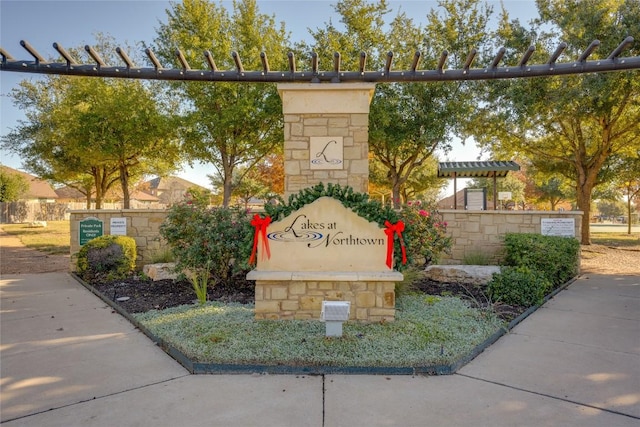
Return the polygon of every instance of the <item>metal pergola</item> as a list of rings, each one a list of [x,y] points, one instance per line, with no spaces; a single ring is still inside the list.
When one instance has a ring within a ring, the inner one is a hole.
[[[34,60],[17,60],[4,49],[0,47],[1,62],[0,71],[7,71],[46,74],[162,80],[226,82],[260,82],[275,83],[298,82],[318,83],[371,82],[375,83],[486,80],[608,72],[640,69],[640,57],[621,57],[622,52],[634,42],[634,37],[628,36],[604,59],[588,60],[601,43],[595,39],[576,60],[568,62],[556,62],[567,47],[567,43],[561,43],[545,63],[532,65],[528,63],[536,48],[530,46],[515,66],[499,66],[507,50],[500,48],[490,64],[483,68],[471,68],[478,51],[474,49],[470,51],[462,69],[445,69],[448,51],[442,52],[436,68],[429,70],[419,70],[420,52],[416,52],[409,70],[392,71],[393,52],[388,52],[384,68],[380,70],[366,70],[367,53],[361,51],[359,59],[359,69],[355,71],[341,71],[339,52],[333,54],[333,70],[323,71],[319,69],[318,56],[314,51],[310,55],[310,70],[297,71],[294,53],[288,52],[288,70],[271,71],[265,51],[260,54],[262,70],[246,71],[237,52],[231,53],[236,69],[219,70],[210,51],[202,52],[210,69],[195,70],[190,67],[183,53],[179,49],[175,53],[181,68],[164,68],[150,48],[144,51],[154,67],[136,67],[124,50],[118,47],[116,51],[122,60],[121,65],[107,65],[93,47],[86,45],[85,50],[96,63],[80,64],[58,43],[52,44],[65,62],[48,62],[26,41],[20,41],[21,46],[32,56]]]
[[[506,177],[509,171],[516,171],[520,170],[520,166],[515,161],[471,161],[469,162],[440,162],[438,168],[437,177],[442,178],[453,178],[454,182],[454,209],[457,209],[457,178],[474,178],[478,177],[493,178],[493,207],[495,211],[497,207],[497,177]]]

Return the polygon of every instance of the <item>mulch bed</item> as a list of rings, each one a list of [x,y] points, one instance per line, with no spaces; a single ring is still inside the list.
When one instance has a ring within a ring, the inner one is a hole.
[[[116,303],[128,313],[140,313],[155,309],[160,310],[187,304],[197,303],[196,295],[190,283],[186,281],[162,280],[154,281],[150,279],[134,276],[124,279],[111,281],[96,279],[87,282],[105,296]],[[208,290],[208,299],[223,302],[254,303],[254,283],[247,281],[238,281],[232,286],[214,286]]]
[[[99,279],[89,280],[89,284],[129,313],[140,313],[155,309],[160,310],[181,305],[197,303],[196,298],[190,283],[186,281],[160,280],[156,281],[135,276],[120,280],[110,280]],[[446,296],[453,296],[468,300],[474,305],[480,308],[493,310],[498,316],[507,321],[511,321],[525,311],[528,307],[513,306],[491,302],[481,287],[454,283],[444,283],[423,279],[412,284],[415,291],[422,292],[427,295]],[[254,303],[254,281],[238,280],[226,286],[220,285],[209,288],[208,299],[223,302]]]

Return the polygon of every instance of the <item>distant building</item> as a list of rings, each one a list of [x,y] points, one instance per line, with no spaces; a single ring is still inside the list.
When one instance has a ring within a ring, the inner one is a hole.
[[[2,165],[0,165],[0,169],[4,172],[11,175],[17,175],[23,177],[29,185],[27,192],[21,200],[29,201],[46,202],[52,203],[55,202],[58,196],[51,185],[47,182],[27,173]]]
[[[58,197],[51,185],[46,181],[24,172],[2,165],[0,165],[0,169],[5,173],[9,175],[16,175],[21,177],[28,183],[28,188],[26,192],[18,201],[12,202],[0,202],[0,223],[19,223],[37,221],[45,221],[63,219],[65,208],[60,206],[57,202]]]
[[[146,182],[142,187],[143,191],[153,196],[157,197],[160,203],[170,206],[183,200],[188,189],[194,187],[198,188],[200,190],[210,192],[210,190],[191,182],[181,178],[172,176],[166,177],[158,177]]]
[[[64,186],[55,190],[58,196],[58,202],[63,203],[86,203],[86,195],[74,188],[68,186]],[[134,190],[130,192],[130,202],[137,202],[137,208],[142,207],[139,205],[147,205],[156,204],[159,202],[158,198],[146,192],[138,190]],[[122,201],[122,193],[120,187],[110,189],[104,199],[112,203],[117,203]],[[95,192],[93,192],[91,198],[92,202],[95,201]]]

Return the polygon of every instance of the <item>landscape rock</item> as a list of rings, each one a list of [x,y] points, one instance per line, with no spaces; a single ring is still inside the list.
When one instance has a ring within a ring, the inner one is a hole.
[[[178,272],[175,272],[175,263],[158,263],[154,264],[148,264],[143,267],[143,271],[145,275],[154,281],[165,280],[176,280],[178,276]]]
[[[470,265],[433,265],[425,268],[425,276],[430,280],[445,283],[459,283],[471,285],[486,285],[492,278],[492,274],[500,272],[500,266]]]

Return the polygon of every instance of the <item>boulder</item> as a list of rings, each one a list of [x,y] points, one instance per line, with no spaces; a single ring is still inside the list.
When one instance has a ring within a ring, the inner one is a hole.
[[[159,263],[155,264],[150,264],[143,266],[143,273],[154,281],[165,280],[176,280],[179,274],[175,270],[175,263]]]
[[[448,283],[459,283],[473,285],[486,285],[492,278],[493,273],[500,273],[500,266],[469,265],[433,265],[426,268],[425,275],[428,279],[439,282]]]

